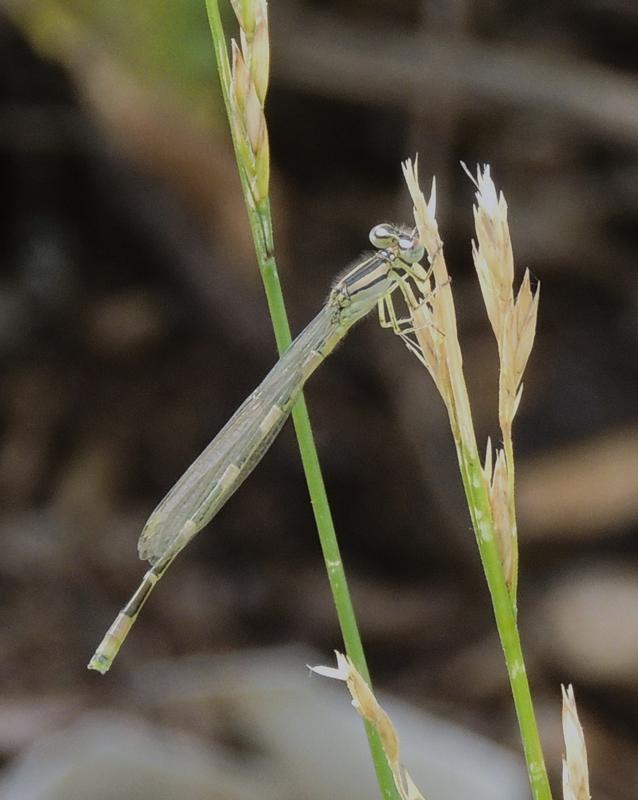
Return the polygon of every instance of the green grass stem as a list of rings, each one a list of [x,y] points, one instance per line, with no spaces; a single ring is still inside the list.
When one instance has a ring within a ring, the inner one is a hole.
[[[292,409],[292,416],[324,560],[346,652],[361,675],[370,683],[370,678],[343,565],[305,401],[302,395]],[[236,137],[230,98],[231,84],[231,72],[226,43],[217,0],[206,0],[206,4],[218,69],[245,201],[261,276],[264,287],[278,350],[280,354],[290,345],[292,338],[274,253],[274,243],[270,203],[265,199],[256,208],[250,189],[250,179],[245,162],[242,158],[242,148]],[[381,793],[384,800],[400,800],[379,737],[367,722],[366,731]]]
[[[550,788],[519,635],[515,602],[506,584],[482,468],[476,449],[473,453],[463,446],[460,437],[454,436],[462,479],[472,523],[491,600],[510,684],[520,731],[530,784],[534,800],[553,800]]]

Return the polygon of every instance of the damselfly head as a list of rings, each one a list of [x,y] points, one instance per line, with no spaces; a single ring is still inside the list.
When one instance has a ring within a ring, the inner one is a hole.
[[[377,248],[390,250],[395,252],[398,258],[410,264],[420,261],[424,254],[424,247],[419,241],[417,230],[404,228],[390,223],[381,223],[371,229],[369,236],[371,243]]]

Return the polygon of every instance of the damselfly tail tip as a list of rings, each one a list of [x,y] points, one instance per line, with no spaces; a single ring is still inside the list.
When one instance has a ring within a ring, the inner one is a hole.
[[[88,669],[97,671],[104,674],[108,671],[117,655],[135,619],[122,612],[121,611],[103,638],[87,666]]]
[[[97,671],[104,675],[110,668],[120,648],[122,641],[117,639],[112,633],[110,629],[105,635],[92,657],[87,666],[88,669]]]
[[[103,675],[108,671],[112,663],[112,660],[100,653],[99,649],[94,654],[88,664],[87,669],[96,671]]]

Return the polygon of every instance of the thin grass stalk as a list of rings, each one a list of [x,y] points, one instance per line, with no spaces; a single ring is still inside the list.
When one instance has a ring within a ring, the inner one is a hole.
[[[490,493],[490,484],[486,473],[491,470],[491,448],[484,469],[479,456],[469,398],[465,381],[451,286],[435,215],[436,198],[434,186],[428,203],[419,188],[417,163],[404,163],[404,175],[413,200],[416,224],[432,265],[436,292],[432,294],[429,282],[422,289],[424,301],[413,314],[415,340],[408,340],[408,344],[430,373],[444,400],[448,413],[464,489],[481,561],[492,603],[497,628],[503,651],[521,736],[530,784],[534,800],[552,800],[518,629],[513,574],[506,575]],[[505,457],[514,460],[510,437]],[[512,401],[511,421],[517,403]],[[513,482],[513,469],[508,478]],[[508,501],[513,504],[513,492]],[[515,538],[515,528],[509,533]]]
[[[535,800],[551,800],[552,796],[548,780],[518,628],[516,609],[505,580],[489,498],[484,485],[483,471],[477,451],[468,451],[459,440],[454,439],[465,493],[482,565],[491,599],[497,628],[504,656],[516,712],[532,793]]]
[[[272,219],[268,194],[255,200],[245,153],[245,145],[238,134],[231,98],[231,68],[217,0],[206,0],[206,4],[223,96],[231,133],[245,203],[247,210],[259,268],[264,287],[278,350],[280,354],[290,345],[292,339],[275,257]],[[370,685],[370,678],[344,569],[306,405],[302,395],[291,411],[323,556],[346,652],[356,668]],[[400,800],[379,736],[370,723],[366,721],[365,725],[371,753],[382,797],[386,800]]]

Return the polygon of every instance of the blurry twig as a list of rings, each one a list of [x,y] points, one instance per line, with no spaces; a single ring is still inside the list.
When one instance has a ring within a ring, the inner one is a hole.
[[[387,107],[413,108],[416,94],[439,97],[443,89],[465,103],[504,102],[555,113],[596,132],[605,139],[638,145],[638,82],[630,76],[576,58],[548,56],[546,50],[494,44],[458,37],[448,40],[437,31],[436,35],[412,34],[405,31],[393,33],[389,29],[361,31],[335,15],[324,13],[296,15],[297,23],[292,30],[289,25],[275,44],[277,55],[272,69],[279,80],[315,89],[321,93],[378,105],[380,96]]]

